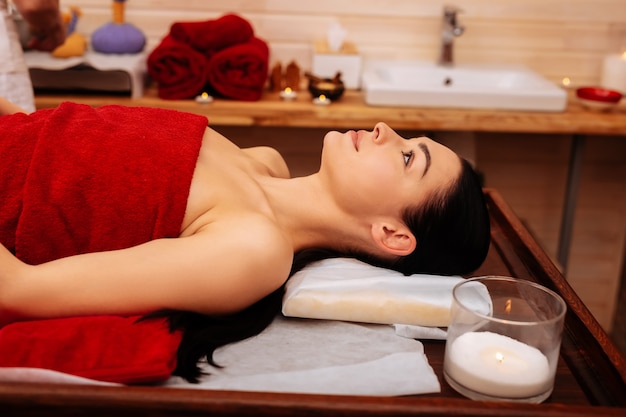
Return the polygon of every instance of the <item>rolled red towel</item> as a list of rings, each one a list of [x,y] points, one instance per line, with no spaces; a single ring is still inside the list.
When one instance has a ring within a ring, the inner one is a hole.
[[[197,51],[187,44],[177,40],[168,34],[150,54],[147,61],[148,70],[152,78],[157,82],[159,97],[163,99],[188,99],[194,97],[204,89],[206,82],[206,73],[207,57],[202,53]]]
[[[207,80],[210,86],[218,93],[228,98],[247,101],[260,100],[268,74],[269,49],[266,43],[261,39],[254,37],[248,42],[232,46],[217,53],[209,60],[207,67]]]
[[[167,380],[175,369],[177,360],[176,353],[182,336],[180,332],[171,333],[164,319],[151,319],[138,322],[139,317],[101,316],[88,316],[12,323],[0,329],[0,367],[23,367],[49,369],[96,380],[128,384],[151,383]]]
[[[177,22],[173,24],[170,29],[170,33],[173,38],[187,44],[196,50],[200,51],[209,56],[223,49],[236,44],[247,42],[253,35],[253,29],[250,23],[246,20],[235,14],[227,14],[217,19],[198,22]]]

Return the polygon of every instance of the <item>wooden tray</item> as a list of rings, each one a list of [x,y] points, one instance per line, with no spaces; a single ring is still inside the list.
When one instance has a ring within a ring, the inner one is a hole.
[[[474,275],[508,275],[537,282],[559,293],[568,305],[563,341],[554,392],[546,402],[537,405],[512,403],[471,401],[459,395],[448,386],[442,376],[444,342],[424,342],[426,354],[442,385],[442,392],[438,394],[404,397],[370,397],[261,393],[145,387],[109,387],[33,384],[0,384],[0,416],[67,415],[112,416],[117,417],[147,415],[154,416],[176,415],[181,416],[212,415],[238,416],[327,416],[331,415],[350,416],[449,416],[626,416],[626,361],[557,269],[496,191],[486,190],[492,221],[492,245],[487,261]]]

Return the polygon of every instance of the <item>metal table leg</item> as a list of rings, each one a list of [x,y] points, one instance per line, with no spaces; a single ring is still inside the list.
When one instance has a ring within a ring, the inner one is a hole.
[[[586,135],[573,135],[572,145],[566,185],[566,190],[562,215],[558,247],[557,259],[563,269],[563,275],[566,276],[567,268],[571,245],[571,241],[575,211],[579,189]]]

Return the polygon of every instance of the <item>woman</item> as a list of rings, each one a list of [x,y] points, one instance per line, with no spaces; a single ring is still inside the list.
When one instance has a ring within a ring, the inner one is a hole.
[[[0,173],[0,180],[18,182],[25,191],[0,189],[8,210],[18,214],[0,217],[2,244],[0,255],[0,321],[96,314],[149,314],[162,311],[170,314],[173,326],[187,330],[181,349],[181,374],[193,375],[197,359],[216,347],[261,331],[278,311],[281,288],[303,256],[350,256],[407,273],[463,274],[476,269],[484,260],[489,244],[489,222],[480,186],[468,164],[447,148],[425,137],[404,139],[382,122],[369,131],[330,132],[325,136],[320,169],[311,176],[290,179],[286,163],[275,150],[263,147],[242,150],[205,124],[207,120],[199,116],[157,109],[105,106],[98,109],[67,103],[54,110],[39,111],[29,116],[21,114],[0,117],[0,159],[12,162],[18,156],[5,154],[14,149],[34,156]],[[86,229],[86,248],[73,248],[66,253],[53,252],[67,243],[54,240],[72,226],[72,215],[104,209],[106,235],[119,232],[122,239],[142,222],[154,221],[144,215],[135,217],[127,210],[121,215],[106,211],[118,201],[157,194],[156,183],[185,171],[189,164],[189,182],[176,202],[182,208],[175,237],[164,232],[125,247],[95,245],[97,220],[80,221],[77,234]],[[57,194],[86,194],[103,183],[114,183],[106,198],[81,210],[56,203]],[[175,159],[177,167],[144,182],[143,167],[166,154],[159,167]],[[121,157],[106,160],[103,175],[82,159],[91,153],[99,160],[117,152]],[[89,173],[54,179],[69,163],[72,170],[88,165]],[[211,345],[196,340],[206,336],[204,317],[209,316],[219,332],[208,335]],[[175,140],[174,154],[151,150]],[[29,221],[45,212],[43,224],[29,230]],[[43,246],[50,240],[53,255],[38,255],[39,245]],[[53,167],[37,177],[38,160]],[[90,182],[74,189],[72,184],[86,176]],[[55,229],[53,217],[58,215],[63,228]],[[39,201],[31,202],[32,188],[37,190]],[[117,185],[117,175],[132,173]],[[5,112],[12,112],[10,105],[4,103]],[[53,154],[64,148],[57,160]],[[205,344],[199,353],[196,344]]]

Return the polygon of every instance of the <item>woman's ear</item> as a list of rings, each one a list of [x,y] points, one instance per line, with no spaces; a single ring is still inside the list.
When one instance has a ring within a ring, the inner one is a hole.
[[[387,253],[398,256],[407,256],[415,250],[417,243],[415,237],[408,227],[401,223],[391,222],[379,222],[372,225],[371,232],[373,238],[376,244]]]

